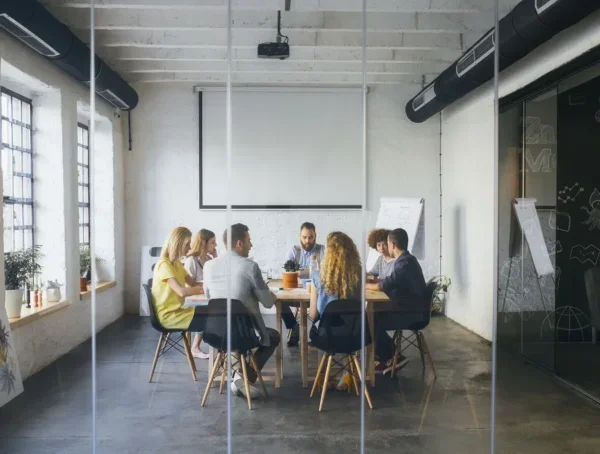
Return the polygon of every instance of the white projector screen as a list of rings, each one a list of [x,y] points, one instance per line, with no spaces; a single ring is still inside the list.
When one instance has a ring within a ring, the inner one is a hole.
[[[231,203],[234,208],[360,208],[363,169],[362,148],[362,91],[357,89],[277,89],[242,88],[232,91],[232,168]],[[200,178],[200,208],[222,208],[228,203],[226,153],[226,91],[207,90],[200,93]]]

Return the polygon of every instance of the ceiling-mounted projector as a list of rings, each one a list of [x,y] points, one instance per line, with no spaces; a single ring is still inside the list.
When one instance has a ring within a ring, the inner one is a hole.
[[[276,42],[260,43],[258,46],[258,58],[278,59],[283,60],[289,58],[290,54],[290,47],[288,43],[289,39],[288,37],[281,34],[281,12],[278,10],[278,24]]]

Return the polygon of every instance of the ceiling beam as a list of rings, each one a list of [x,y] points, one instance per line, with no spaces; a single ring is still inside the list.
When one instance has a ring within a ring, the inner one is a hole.
[[[138,10],[126,9],[99,9],[95,16],[95,29],[100,30],[120,30],[135,29],[158,30],[198,30],[227,28],[227,11],[217,11],[207,14],[200,11],[188,11],[181,9],[172,9],[167,12],[159,9]],[[493,13],[433,13],[367,13],[367,29],[371,31],[388,32],[418,31],[431,32],[485,32],[493,26]],[[362,14],[351,12],[293,12],[282,14],[282,26],[284,33],[291,30],[340,31],[362,31]],[[233,29],[248,29],[267,30],[275,34],[277,27],[277,17],[275,13],[255,11],[234,11],[232,25]],[[90,24],[89,10],[77,9],[55,8],[53,12],[59,19],[72,28],[89,28]]]
[[[113,62],[126,61],[225,61],[227,57],[227,47],[203,48],[117,47],[98,48],[102,55]],[[439,49],[430,50],[396,49],[379,49],[367,48],[367,62],[420,62],[424,61],[450,63],[461,56],[461,50]],[[293,46],[290,57],[288,61],[340,61],[358,62],[362,61],[362,48],[330,48],[311,46]],[[233,61],[265,61],[258,58],[256,48],[250,47],[234,47],[232,57]]]
[[[494,7],[494,0],[367,0],[367,11],[392,12],[424,12],[433,11],[453,13],[458,12],[493,11]],[[226,9],[228,3],[227,0],[94,0],[97,9],[126,8],[137,8],[141,9],[154,8],[168,9],[177,8],[208,10]],[[293,0],[291,11],[347,11],[362,12],[362,0]],[[283,8],[283,0],[232,0],[233,9],[243,10],[274,11]],[[49,6],[61,6],[75,8],[89,8],[90,0],[41,0],[41,2]],[[500,0],[501,11],[507,11],[516,4],[519,0]]]

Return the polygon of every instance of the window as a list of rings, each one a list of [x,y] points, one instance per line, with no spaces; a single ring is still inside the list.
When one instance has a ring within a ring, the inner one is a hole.
[[[32,247],[34,243],[33,169],[32,130],[32,105],[30,100],[8,90],[1,88],[2,152],[3,189],[4,201],[3,213],[4,225],[4,252],[10,252]]]
[[[89,131],[88,127],[82,124],[78,124],[77,133],[78,159],[77,157],[78,175],[78,196],[79,218],[79,243],[83,246],[89,246],[90,242],[90,199],[89,195],[90,189],[90,172],[89,139]]]

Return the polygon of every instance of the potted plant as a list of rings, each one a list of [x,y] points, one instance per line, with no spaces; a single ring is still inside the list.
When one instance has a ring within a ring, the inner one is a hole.
[[[283,285],[282,285],[284,289],[291,289],[298,288],[298,276],[300,268],[298,264],[291,260],[288,260],[284,265],[284,271],[282,275]]]
[[[87,286],[90,281],[91,283],[91,274],[92,268],[91,251],[89,246],[80,246],[80,291],[84,292],[88,290]],[[102,263],[102,259],[96,257],[95,261],[97,265]]]
[[[5,302],[8,318],[20,318],[21,308],[23,301],[24,293],[28,285],[33,285],[37,277],[41,274],[42,268],[39,264],[39,260],[41,256],[40,249],[40,245],[35,247],[20,251],[5,253]]]
[[[59,302],[61,299],[61,294],[60,285],[57,280],[49,280],[46,285],[46,302]]]

